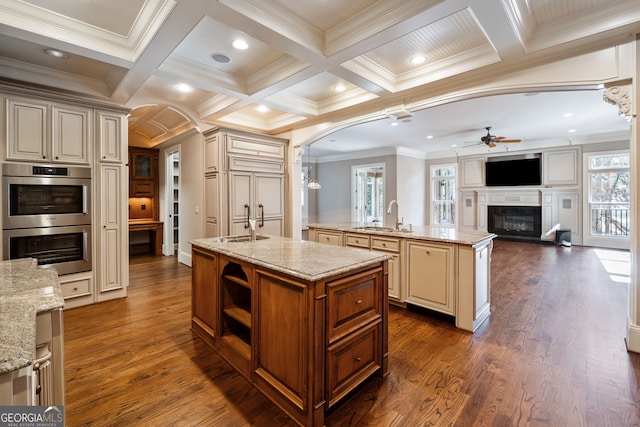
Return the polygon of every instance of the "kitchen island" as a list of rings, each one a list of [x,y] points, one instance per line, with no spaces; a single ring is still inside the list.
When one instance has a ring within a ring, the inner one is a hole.
[[[192,330],[260,391],[302,426],[323,426],[326,411],[333,407],[365,380],[374,375],[384,376],[388,373],[387,296],[388,254],[370,252],[346,247],[336,248],[318,243],[273,236],[259,236],[257,241],[233,241],[242,239],[212,238],[192,240]]]
[[[354,247],[391,254],[388,285],[390,301],[401,306],[414,305],[454,317],[456,327],[473,332],[490,316],[490,260],[495,234],[475,231],[461,231],[453,228],[424,226],[398,230],[375,224],[309,224],[309,240],[337,246]]]
[[[0,405],[14,406],[19,405],[64,406],[63,336],[62,313],[64,302],[56,270],[51,268],[37,268],[37,259],[31,258],[0,261]]]

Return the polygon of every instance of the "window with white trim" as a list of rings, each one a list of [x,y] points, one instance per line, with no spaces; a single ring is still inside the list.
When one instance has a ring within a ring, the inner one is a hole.
[[[455,226],[456,222],[455,214],[456,210],[456,189],[457,185],[456,180],[457,164],[450,164],[448,165],[441,165],[431,166],[431,190],[432,212],[432,224],[440,226]]]
[[[588,212],[589,236],[594,237],[619,238],[629,239],[630,231],[630,158],[627,152],[590,155],[587,157]]]

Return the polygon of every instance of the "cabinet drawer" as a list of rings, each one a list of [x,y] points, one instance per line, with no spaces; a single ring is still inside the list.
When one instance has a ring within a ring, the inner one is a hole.
[[[377,237],[371,237],[371,249],[376,250],[381,250],[390,252],[399,253],[400,251],[400,240],[398,239]]]
[[[90,294],[90,278],[82,279],[59,284],[60,285],[63,297],[66,299]]]
[[[328,309],[327,330],[329,342],[333,342],[381,316],[380,296],[379,292],[381,288],[380,283],[382,276],[381,270],[368,271],[342,279],[327,283],[327,303]]]
[[[342,232],[322,231],[316,231],[316,241],[320,243],[332,244],[333,245],[342,246]]]
[[[327,353],[327,384],[329,403],[329,408],[381,367],[382,357],[379,344],[381,339],[380,332],[381,322],[378,322],[358,332],[354,336],[340,342],[328,348]]]
[[[345,234],[345,246],[359,247],[369,249],[369,236],[358,234]]]

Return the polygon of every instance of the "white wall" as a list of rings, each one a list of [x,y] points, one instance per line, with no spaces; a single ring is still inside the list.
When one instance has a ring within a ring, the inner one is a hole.
[[[183,138],[179,138],[159,147],[160,151],[160,192],[161,220],[167,222],[166,199],[165,193],[166,187],[166,153],[173,151],[173,147],[180,145],[181,165],[180,176],[179,235],[178,261],[191,267],[191,240],[205,237],[204,218],[204,137],[199,133]]]
[[[428,223],[429,202],[428,196],[429,180],[429,174],[426,160],[399,155],[396,156],[397,198],[399,205],[399,215],[404,218],[405,227],[409,224],[420,226],[424,225]]]

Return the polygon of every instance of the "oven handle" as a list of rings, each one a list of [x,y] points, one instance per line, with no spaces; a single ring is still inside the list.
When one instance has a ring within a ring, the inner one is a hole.
[[[86,215],[88,214],[88,209],[87,198],[88,188],[87,184],[82,186],[83,190],[83,214]]]

